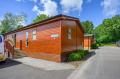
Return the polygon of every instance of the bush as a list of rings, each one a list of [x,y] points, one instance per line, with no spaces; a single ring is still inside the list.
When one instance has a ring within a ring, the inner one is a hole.
[[[99,45],[95,43],[91,45],[92,50],[93,49],[97,49]]]
[[[88,54],[88,50],[79,50],[80,55],[81,53],[82,58]]]
[[[80,54],[78,53],[71,53],[68,58],[69,61],[76,61],[81,59],[82,58]]]
[[[82,52],[80,54],[83,59],[85,55],[85,54],[86,53]]]
[[[68,61],[76,61],[80,60],[85,57],[88,53],[88,50],[79,50],[73,53],[69,54],[68,59]]]
[[[78,50],[79,53],[84,53],[86,51],[84,50]]]
[[[84,50],[85,55],[86,55],[90,52],[88,50]]]

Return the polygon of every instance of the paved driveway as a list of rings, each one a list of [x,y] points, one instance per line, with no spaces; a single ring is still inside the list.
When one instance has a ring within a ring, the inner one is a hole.
[[[73,70],[72,69],[62,70],[52,70],[46,71],[42,69],[36,68],[29,66],[25,65],[15,61],[10,61],[10,60],[5,64],[0,64],[0,79],[65,79],[71,74]]]
[[[73,74],[69,76],[68,79],[120,79],[120,48],[114,47],[101,47],[100,49],[96,50],[96,54],[91,58],[81,67],[80,67],[75,71],[73,72],[75,73],[71,73]]]

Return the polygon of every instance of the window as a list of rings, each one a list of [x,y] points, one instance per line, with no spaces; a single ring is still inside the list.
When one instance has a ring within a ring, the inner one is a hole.
[[[27,31],[26,33],[26,47],[28,47],[28,35],[29,35]]]
[[[72,39],[72,29],[70,27],[68,30],[68,39]]]
[[[35,40],[36,40],[36,30],[33,30],[32,35],[32,39]]]

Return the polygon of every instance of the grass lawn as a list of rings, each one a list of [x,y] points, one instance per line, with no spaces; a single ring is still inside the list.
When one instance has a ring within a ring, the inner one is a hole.
[[[105,43],[107,44],[102,44],[102,46],[111,46],[116,47],[116,44],[112,43]]]

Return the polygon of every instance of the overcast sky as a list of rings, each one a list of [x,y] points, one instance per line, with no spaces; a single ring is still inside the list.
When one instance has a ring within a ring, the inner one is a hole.
[[[25,13],[27,15],[27,19],[26,24],[31,24],[33,19],[38,15],[41,14],[45,14],[51,16],[57,15],[58,14],[62,14],[60,13],[76,17],[80,19],[80,21],[82,21],[89,20],[93,22],[95,26],[96,26],[101,23],[103,19],[108,18],[114,16],[112,15],[120,14],[120,0],[0,0],[0,20],[2,20],[4,15],[6,12],[10,12],[16,14]]]

